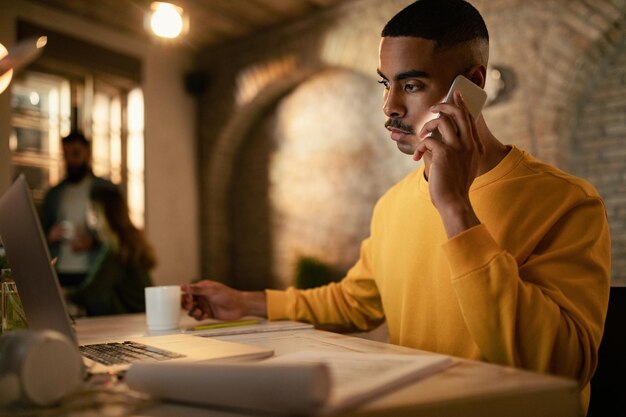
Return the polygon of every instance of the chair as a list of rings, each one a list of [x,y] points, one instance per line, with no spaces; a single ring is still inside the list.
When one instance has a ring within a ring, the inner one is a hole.
[[[599,350],[599,359],[597,369],[591,381],[591,394],[590,405],[587,417],[605,417],[626,415],[626,392],[624,382],[626,372],[626,287],[611,287],[609,303],[603,338]]]

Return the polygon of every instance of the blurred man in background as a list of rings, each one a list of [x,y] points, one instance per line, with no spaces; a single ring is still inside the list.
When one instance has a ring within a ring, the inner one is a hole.
[[[58,184],[50,189],[45,195],[41,210],[41,222],[53,259],[57,257],[56,266],[60,284],[65,287],[71,287],[79,285],[85,278],[88,269],[98,252],[99,244],[95,234],[87,226],[86,216],[90,190],[97,185],[114,185],[108,180],[95,176],[91,167],[91,150],[90,143],[81,132],[72,132],[62,139],[62,147],[66,168],[66,177]]]

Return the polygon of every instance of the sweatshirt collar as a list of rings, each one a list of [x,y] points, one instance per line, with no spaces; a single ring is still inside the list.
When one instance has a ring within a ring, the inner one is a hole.
[[[493,168],[489,171],[475,178],[474,182],[472,183],[471,190],[474,190],[483,187],[496,181],[505,176],[515,168],[523,158],[524,152],[522,151],[514,145],[507,145],[510,149],[506,156]],[[420,191],[428,193],[428,183],[424,176],[424,165],[422,165],[415,173],[418,177]]]
[[[483,187],[500,179],[505,176],[515,168],[523,158],[523,153],[520,149],[513,145],[507,145],[510,149],[506,156],[493,168],[487,172],[477,177],[472,184],[471,189],[472,190]]]

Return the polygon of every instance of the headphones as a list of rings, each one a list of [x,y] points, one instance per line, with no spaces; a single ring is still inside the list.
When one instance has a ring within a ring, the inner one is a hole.
[[[64,335],[58,332],[50,330],[39,331],[17,330],[5,334],[0,337],[0,407],[16,404],[25,405],[47,406],[56,403],[68,393],[77,388],[82,379],[83,371],[81,356],[76,346]]]

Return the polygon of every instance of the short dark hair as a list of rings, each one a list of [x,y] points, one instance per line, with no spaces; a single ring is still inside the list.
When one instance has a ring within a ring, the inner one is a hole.
[[[462,0],[419,0],[406,7],[395,15],[385,26],[382,32],[382,37],[416,37],[435,41],[438,48],[446,48],[474,40],[483,40],[488,42],[489,38],[487,27],[480,13],[469,2]]]
[[[62,138],[62,144],[65,145],[73,143],[80,143],[88,147],[90,146],[90,142],[87,139],[81,132],[77,131],[72,131],[74,132],[71,132],[66,136]]]

